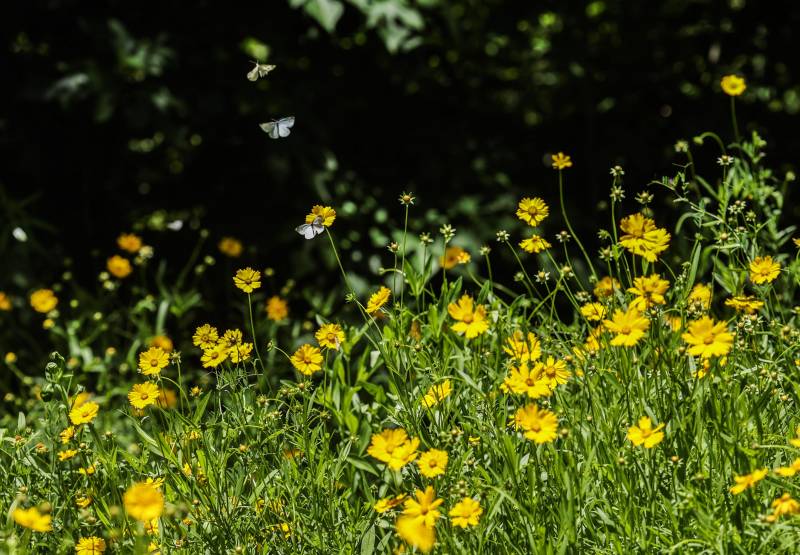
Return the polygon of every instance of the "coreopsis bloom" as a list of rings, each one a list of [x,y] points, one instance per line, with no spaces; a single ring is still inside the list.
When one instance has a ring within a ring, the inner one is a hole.
[[[591,302],[583,305],[580,310],[581,314],[589,321],[599,321],[604,319],[607,314],[606,306],[598,302]]]
[[[254,347],[253,343],[247,342],[239,342],[229,347],[227,353],[231,362],[235,364],[249,360],[253,351]]]
[[[204,368],[215,368],[227,359],[229,354],[229,346],[223,342],[221,342],[208,349],[204,349],[201,358],[201,363]]]
[[[0,310],[5,311],[10,311],[12,308],[11,300],[5,292],[0,291]]]
[[[69,426],[61,431],[59,435],[62,444],[66,444],[74,437],[75,431],[75,426]]]
[[[339,324],[329,323],[320,327],[315,336],[320,346],[324,348],[338,350],[345,339],[345,333]]]
[[[407,433],[403,428],[396,429],[384,429],[382,432],[372,435],[370,446],[368,448],[367,453],[371,456],[388,465],[392,470],[399,470],[407,464],[414,461],[417,457],[417,449],[419,445],[419,438],[408,438]]]
[[[315,219],[319,217],[323,226],[329,227],[334,223],[336,216],[336,211],[331,207],[327,206],[315,205],[305,219],[305,223],[309,224],[313,223]]]
[[[278,296],[272,296],[267,300],[266,309],[268,319],[277,322],[281,321],[287,318],[289,313],[287,301]]]
[[[738,312],[742,312],[746,314],[752,314],[759,310],[764,304],[764,302],[757,299],[753,296],[747,295],[742,295],[736,296],[726,299],[725,304]]]
[[[527,395],[530,399],[535,399],[551,395],[551,389],[547,381],[543,378],[538,370],[542,366],[538,364],[529,370],[527,363],[522,363],[520,366],[511,368],[508,375],[500,387],[502,391],[509,391],[514,393]]]
[[[135,408],[140,410],[143,409],[149,405],[155,404],[159,399],[160,391],[157,385],[151,382],[147,382],[140,384],[134,384],[128,394],[128,398],[131,405]]]
[[[780,467],[775,469],[775,472],[779,475],[783,477],[791,477],[797,474],[800,470],[800,458],[795,458],[791,465],[787,467]]]
[[[59,461],[63,462],[72,458],[76,455],[77,455],[78,451],[76,450],[61,450],[63,451],[59,451],[58,455]]]
[[[440,518],[441,514],[437,509],[443,503],[443,499],[438,499],[432,486],[428,486],[424,491],[416,490],[414,494],[415,498],[409,498],[405,500],[403,515],[412,518],[416,519],[428,526],[433,527],[438,519]]]
[[[463,528],[470,526],[477,526],[481,515],[483,511],[478,501],[468,497],[465,497],[455,505],[453,507],[448,514],[451,518],[453,525]]]
[[[30,296],[30,306],[36,311],[40,313],[47,313],[55,309],[58,303],[58,299],[51,289],[40,289],[33,292]]]
[[[615,291],[620,289],[620,284],[616,279],[609,276],[605,276],[597,282],[593,290],[593,294],[599,299],[607,298],[613,295]]]
[[[77,404],[70,410],[69,417],[73,425],[78,425],[91,423],[97,415],[99,410],[99,405],[94,402],[85,402],[78,405]]]
[[[558,153],[551,156],[552,160],[552,165],[553,169],[561,170],[572,167],[572,162],[570,156],[566,155],[562,152],[558,152]]]
[[[160,517],[164,508],[164,497],[155,484],[144,482],[137,482],[127,489],[123,496],[123,502],[126,513],[131,517],[142,522],[149,522]]]
[[[724,93],[730,96],[740,96],[746,89],[746,83],[744,78],[734,74],[730,74],[722,77],[720,84]]]
[[[381,499],[373,506],[374,510],[380,514],[382,514],[391,510],[402,503],[407,498],[406,494],[398,494],[398,495]]]
[[[92,500],[91,496],[87,495],[80,495],[75,498],[75,503],[78,508],[85,508],[92,504]]]
[[[106,542],[101,538],[94,536],[89,536],[91,537],[80,538],[75,547],[75,551],[76,555],[100,555],[104,553],[106,549]]]
[[[771,505],[773,511],[771,515],[767,516],[766,520],[769,522],[773,522],[782,516],[787,515],[794,515],[800,513],[800,503],[793,499],[789,493],[784,493],[781,497],[774,500]]]
[[[237,238],[225,236],[218,242],[218,250],[224,255],[231,258],[238,258],[243,253],[243,245]]]
[[[404,542],[423,553],[427,553],[432,549],[435,544],[436,539],[435,528],[427,525],[422,521],[416,518],[401,516],[397,520],[395,525],[397,534]]]
[[[255,270],[250,267],[246,267],[246,268],[238,270],[233,278],[234,284],[241,290],[246,293],[251,293],[261,287],[261,274],[259,271]]]
[[[442,383],[431,386],[423,397],[421,401],[422,406],[426,408],[430,408],[434,406],[450,395],[452,388],[450,379],[446,379]]]
[[[433,478],[440,475],[444,475],[448,461],[448,452],[436,449],[430,449],[420,455],[416,462],[422,475],[428,478]]]
[[[162,349],[166,353],[171,353],[174,348],[173,342],[168,336],[161,334],[162,335],[157,335],[151,338],[148,343],[148,347],[156,347]]]
[[[736,475],[734,477],[735,484],[729,488],[731,493],[735,495],[739,494],[748,489],[753,487],[766,476],[768,471],[766,467],[755,471],[749,474],[740,476]]]
[[[538,360],[541,356],[541,350],[540,341],[533,333],[529,332],[526,338],[522,331],[516,330],[506,341],[506,345],[503,346],[503,350],[514,359],[522,363]]]
[[[636,295],[630,306],[640,311],[644,311],[655,305],[661,305],[665,304],[664,295],[669,287],[669,281],[663,279],[657,274],[653,274],[649,277],[641,276],[634,279],[633,287],[627,289],[629,293]]]
[[[321,370],[323,358],[320,349],[309,344],[304,344],[295,351],[290,360],[291,363],[298,371],[307,376],[311,375],[315,372]]]
[[[535,369],[541,380],[545,382],[550,389],[555,389],[558,385],[566,383],[571,375],[564,360],[560,360],[556,361],[553,356],[549,356],[546,361],[537,363]]]
[[[696,304],[707,310],[710,306],[712,297],[712,293],[711,288],[707,285],[702,283],[698,283],[692,289],[688,298],[689,304]]]
[[[450,303],[448,307],[448,312],[451,317],[457,321],[452,327],[453,331],[459,334],[464,334],[467,339],[472,339],[487,331],[490,326],[486,317],[486,310],[483,305],[479,305],[473,309],[473,300],[470,296],[465,294],[461,297],[457,303]]]
[[[387,287],[383,286],[379,288],[379,290],[371,295],[367,303],[366,312],[371,315],[375,314],[379,310],[388,302],[391,294],[391,291]]]
[[[41,513],[35,506],[27,509],[17,508],[13,511],[12,516],[15,522],[19,525],[37,532],[47,532],[52,531],[52,519],[50,515]]]
[[[627,434],[627,439],[631,441],[635,447],[642,445],[646,448],[653,448],[663,440],[664,434],[662,430],[666,424],[660,424],[653,428],[651,418],[644,416],[639,419],[638,424],[629,428]]]
[[[117,245],[122,250],[134,254],[138,253],[141,249],[143,245],[142,239],[138,235],[130,233],[122,233],[117,239]]]
[[[620,221],[620,228],[624,233],[620,238],[620,244],[630,252],[640,256],[651,262],[655,262],[660,254],[668,248],[671,235],[662,228],[657,228],[654,221],[640,213],[625,217]]]
[[[517,410],[514,416],[515,428],[524,430],[524,436],[528,439],[540,444],[551,442],[556,439],[557,435],[558,420],[555,414],[545,409],[541,409],[535,404],[530,404]]]
[[[770,283],[776,279],[780,272],[781,267],[779,263],[773,260],[772,256],[766,256],[762,257],[758,257],[751,261],[749,265],[750,278],[753,283],[758,284]]]
[[[169,356],[164,350],[159,347],[152,347],[145,351],[139,354],[138,366],[143,375],[156,375],[160,373],[162,369],[169,365]]]
[[[689,354],[703,358],[708,358],[716,356],[723,356],[727,354],[731,348],[733,341],[733,335],[728,332],[725,322],[720,322],[716,323],[709,316],[704,316],[688,324],[686,333],[682,334],[683,340],[690,345],[688,350]]]
[[[217,328],[214,327],[208,324],[204,324],[204,325],[197,327],[193,336],[193,344],[198,347],[205,350],[215,347],[219,338]]]
[[[795,437],[789,440],[790,444],[795,447],[800,448],[800,426],[798,426],[795,432]]]
[[[459,246],[451,246],[446,249],[443,255],[440,259],[440,264],[446,271],[460,264],[467,264],[471,259],[469,253]]]
[[[549,214],[549,208],[543,199],[537,197],[533,198],[524,197],[519,203],[516,216],[529,225],[535,227],[545,219]]]
[[[533,234],[532,236],[521,241],[519,245],[523,250],[529,253],[537,254],[553,246],[549,242],[539,235]]]
[[[608,331],[616,334],[610,343],[614,346],[618,346],[631,347],[636,345],[644,336],[649,327],[649,321],[644,317],[640,311],[631,306],[625,311],[617,309],[614,313],[611,320],[604,320],[603,324]]]
[[[109,273],[116,277],[121,279],[126,277],[132,273],[132,265],[128,259],[118,255],[114,255],[107,259],[107,269]]]

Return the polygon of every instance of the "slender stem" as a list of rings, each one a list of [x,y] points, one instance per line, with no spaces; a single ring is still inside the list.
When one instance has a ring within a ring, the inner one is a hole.
[[[403,277],[401,281],[401,286],[400,305],[403,306],[403,300],[405,288],[405,267],[406,247],[407,229],[409,209],[409,205],[407,203],[405,206],[404,226],[403,235],[402,250],[401,273]],[[396,300],[396,293],[395,298]]]
[[[252,307],[251,294],[247,292],[248,300],[249,319],[250,321],[251,332],[253,339],[253,343],[256,353],[258,359],[262,369],[262,372],[265,372],[265,367],[259,351],[258,344],[259,342],[255,331],[253,315]]]
[[[588,265],[595,279],[597,278],[597,275],[588,254],[579,238],[574,231],[568,218],[565,206],[563,190],[563,170],[558,170],[559,188],[559,192],[562,216],[571,235],[575,240],[583,254]]]
[[[741,149],[741,141],[736,114],[735,105],[735,97],[731,96],[730,99],[732,120],[735,138],[737,144]]]

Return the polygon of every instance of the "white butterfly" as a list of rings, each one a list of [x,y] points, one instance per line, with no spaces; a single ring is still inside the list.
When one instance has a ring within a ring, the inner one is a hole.
[[[295,122],[295,118],[291,116],[274,121],[260,124],[260,128],[265,132],[273,139],[283,138],[288,137]]]
[[[268,64],[263,64],[254,61],[255,66],[247,75],[248,80],[252,81],[256,81],[261,77],[267,76],[277,66]]]
[[[318,216],[310,223],[301,225],[295,228],[295,231],[301,235],[306,239],[309,240],[320,234],[324,231],[324,227],[322,224],[322,218]]]

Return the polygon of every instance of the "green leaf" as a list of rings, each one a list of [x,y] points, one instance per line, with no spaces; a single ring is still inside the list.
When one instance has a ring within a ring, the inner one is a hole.
[[[337,24],[343,13],[344,9],[343,5],[337,0],[312,0],[304,6],[305,12],[315,19],[324,29],[330,33],[334,31]]]

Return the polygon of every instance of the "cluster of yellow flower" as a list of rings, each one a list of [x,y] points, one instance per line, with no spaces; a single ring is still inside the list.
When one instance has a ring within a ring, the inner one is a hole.
[[[206,323],[196,328],[192,340],[194,345],[202,350],[201,362],[204,368],[215,368],[227,359],[236,364],[250,360],[254,347],[253,342],[244,342],[242,331],[238,329],[228,329],[220,336],[217,328]]]

